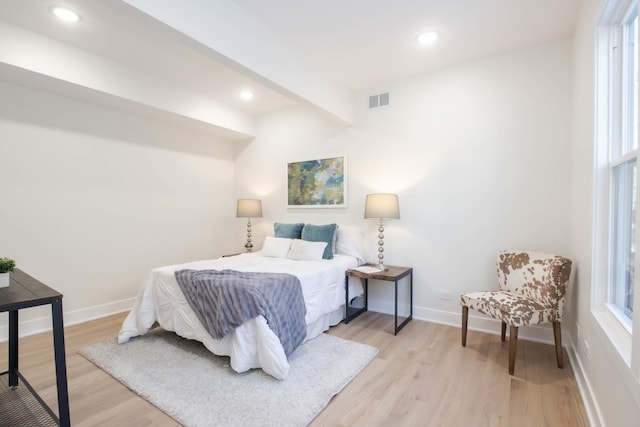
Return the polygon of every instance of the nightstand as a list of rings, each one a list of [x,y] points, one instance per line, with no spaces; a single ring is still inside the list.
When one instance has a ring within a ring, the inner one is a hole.
[[[370,279],[375,280],[393,282],[395,287],[394,310],[394,336],[412,319],[413,307],[413,269],[408,267],[388,266],[388,270],[369,273],[365,273],[355,269],[348,269],[345,273],[345,289],[346,293],[345,302],[345,323],[348,323],[359,315],[368,310],[368,282]],[[410,312],[408,317],[398,326],[398,284],[400,280],[409,275]],[[356,277],[360,278],[364,289],[364,306],[360,308],[349,305],[349,277]],[[375,267],[372,264],[366,266]]]

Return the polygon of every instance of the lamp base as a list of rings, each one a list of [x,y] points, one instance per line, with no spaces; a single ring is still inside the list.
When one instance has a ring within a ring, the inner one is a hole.
[[[379,263],[376,265],[376,269],[377,268],[381,271],[388,271],[389,269],[388,267],[381,263]]]
[[[380,219],[378,230],[379,234],[378,235],[378,264],[375,266],[382,272],[387,271],[389,267],[385,267],[383,263],[384,255],[384,229],[383,218]]]
[[[252,238],[252,229],[251,218],[248,218],[247,225],[247,241],[245,245],[243,246],[245,247],[247,252],[252,252],[253,246],[251,236]]]

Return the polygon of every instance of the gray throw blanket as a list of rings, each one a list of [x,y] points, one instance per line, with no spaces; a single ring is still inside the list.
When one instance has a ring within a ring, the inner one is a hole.
[[[261,315],[267,320],[268,325],[280,340],[287,357],[301,344],[306,336],[306,325],[305,321],[306,309],[299,280],[293,275],[281,273],[269,273],[243,272],[231,270],[181,270],[175,272],[175,277],[188,302],[204,327],[213,338],[220,339],[225,336],[246,321]]]

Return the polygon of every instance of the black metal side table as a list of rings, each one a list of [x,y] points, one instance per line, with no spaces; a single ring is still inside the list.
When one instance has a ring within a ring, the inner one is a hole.
[[[0,373],[0,377],[6,377],[0,384],[7,387],[0,390],[0,425],[56,425],[66,427],[70,426],[70,421],[63,320],[62,299],[63,295],[45,285],[21,270],[17,269],[10,273],[10,287],[0,288],[0,312],[9,312],[8,371]],[[58,405],[58,416],[51,410],[35,391],[18,370],[18,310],[31,307],[51,304],[53,329],[54,353],[56,374]]]
[[[348,269],[345,273],[345,289],[346,293],[345,316],[345,323],[348,323],[359,315],[368,310],[368,283],[369,279],[394,282],[395,286],[394,334],[395,335],[412,319],[413,307],[413,269],[408,267],[387,266],[388,270],[368,273],[360,271],[356,269]],[[398,282],[407,275],[409,276],[410,313],[408,317],[398,326]],[[364,306],[360,308],[350,306],[349,295],[349,277],[357,277],[361,279],[364,290]],[[369,267],[376,267],[372,265],[366,265]]]

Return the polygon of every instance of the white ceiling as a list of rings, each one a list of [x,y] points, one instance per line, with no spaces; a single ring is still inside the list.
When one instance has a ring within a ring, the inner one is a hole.
[[[296,54],[297,60],[311,66],[329,80],[345,88],[348,92],[382,86],[390,82],[441,67],[569,36],[572,32],[581,0],[242,0],[232,1],[248,18],[247,23],[259,22],[279,37],[279,42]],[[7,22],[175,84],[246,113],[254,115],[294,105],[304,98],[281,81],[275,83],[218,52],[161,23],[121,0],[0,0],[0,20]],[[71,7],[81,15],[81,21],[74,25],[60,23],[49,11],[54,4]],[[413,40],[421,31],[437,31],[441,36],[432,48],[418,47]],[[219,8],[231,4],[232,0],[189,0],[193,7],[212,2]],[[229,40],[241,42],[248,32],[239,27],[228,31]],[[257,95],[250,103],[240,100],[237,93],[244,88],[251,88]],[[267,55],[270,46],[260,46],[261,40],[250,40],[256,55]],[[158,0],[147,0],[156,8]],[[12,40],[1,40],[0,47],[8,42]]]
[[[329,76],[351,89],[359,90],[377,86],[436,68],[569,36],[572,32],[581,0],[315,0],[310,1],[290,0],[265,1],[261,0],[234,0],[238,4],[272,28],[301,52],[316,66]],[[440,36],[438,42],[431,48],[419,47],[413,40],[424,31],[437,31]]]

